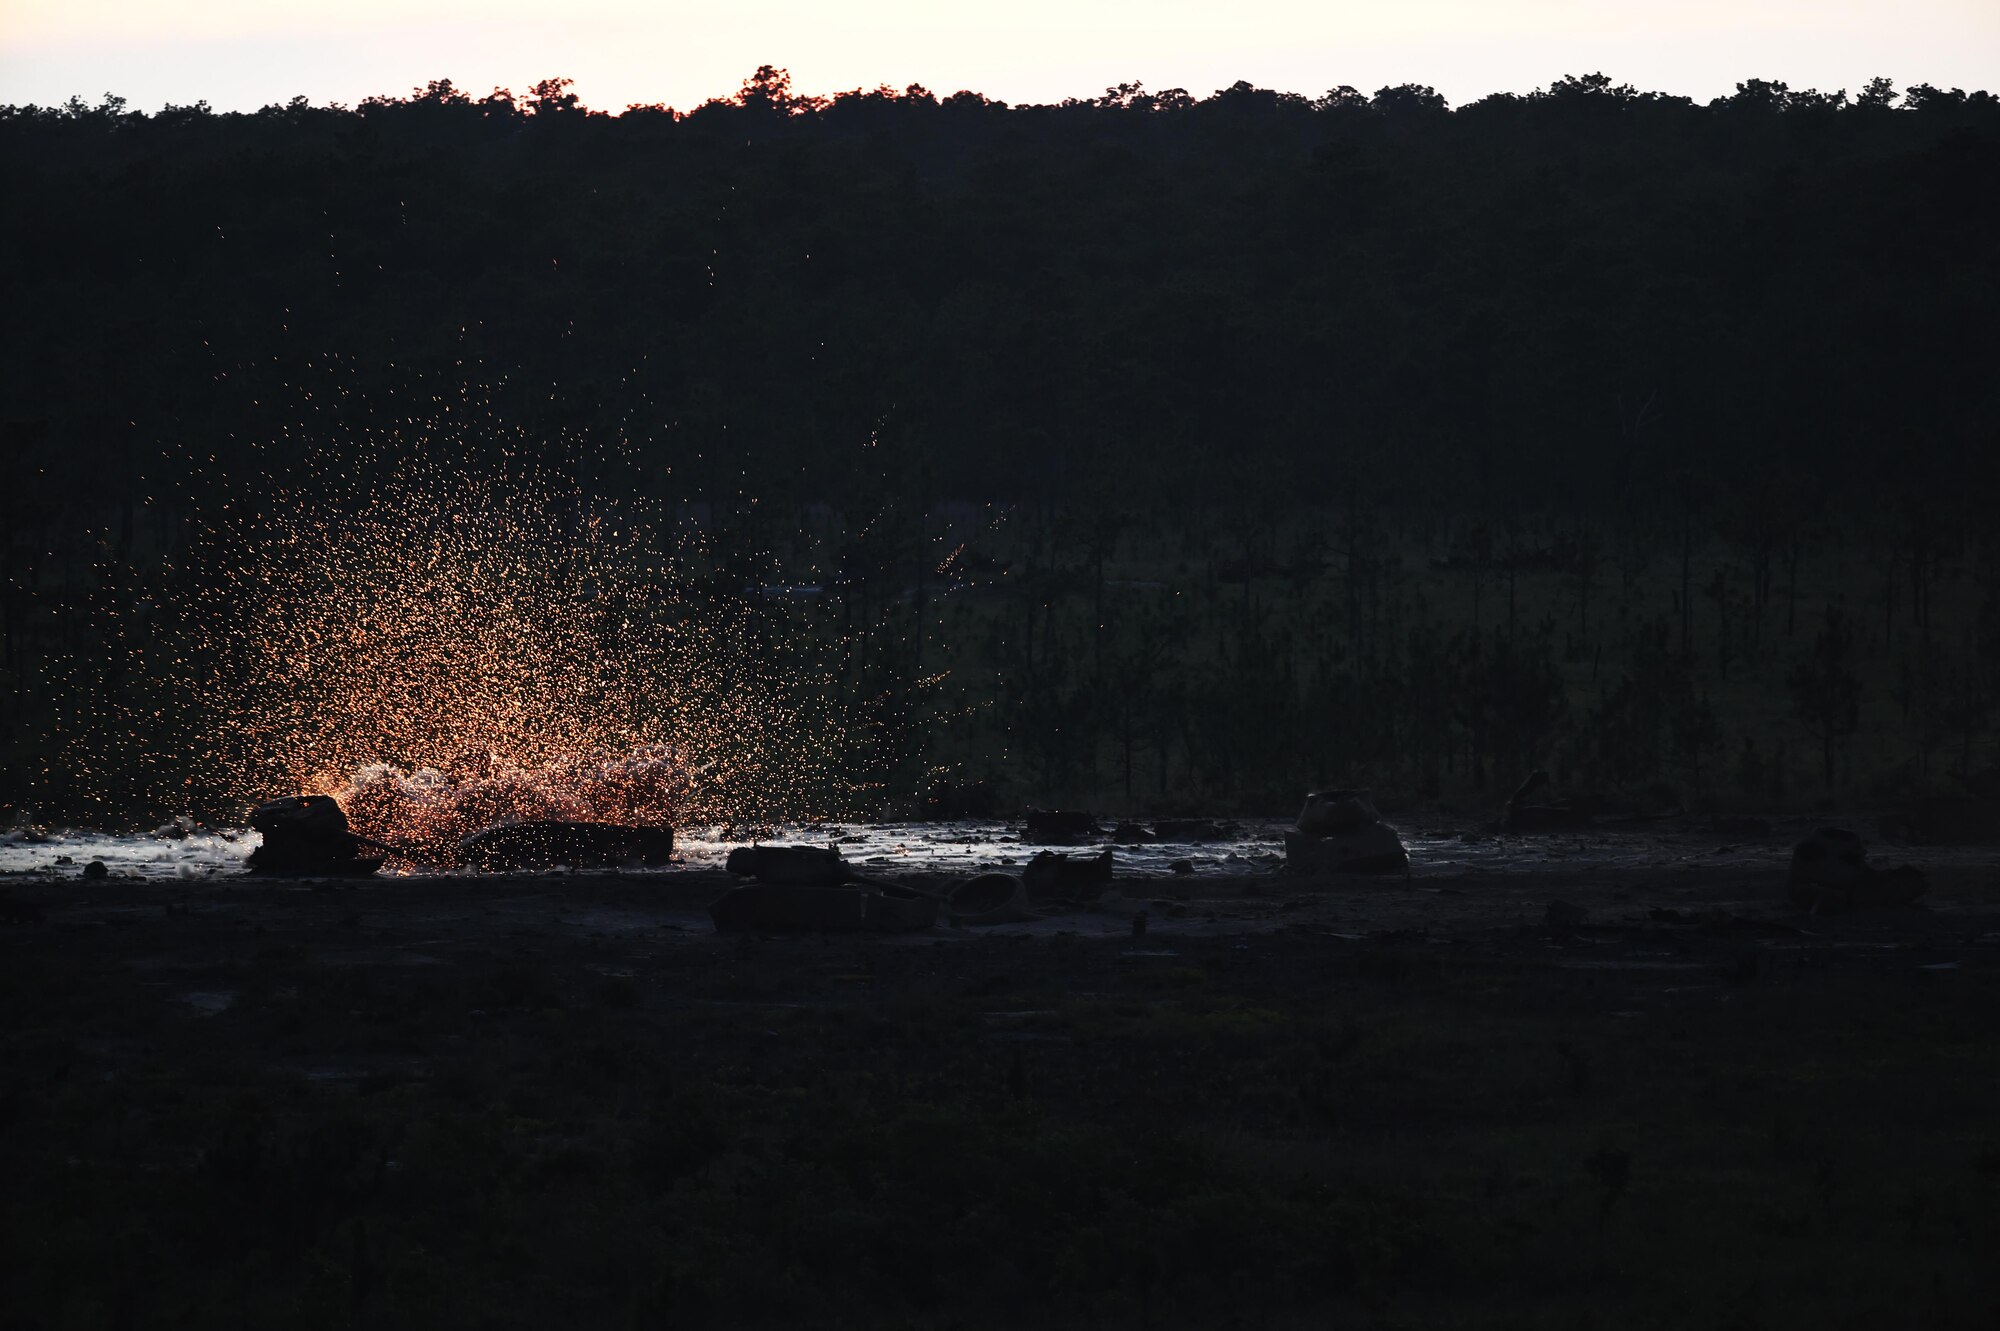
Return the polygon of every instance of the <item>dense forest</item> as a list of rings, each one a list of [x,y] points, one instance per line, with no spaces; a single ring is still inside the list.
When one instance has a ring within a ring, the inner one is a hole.
[[[1100,808],[1285,809],[1308,784],[1350,782],[1407,798],[1494,802],[1529,768],[1653,806],[1771,807],[1941,789],[1992,764],[2000,702],[2000,336],[2000,98],[1876,79],[1855,96],[1751,80],[1709,105],[1585,76],[1456,108],[1420,85],[1304,96],[1238,84],[1202,98],[1130,84],[1050,107],[893,88],[807,98],[767,66],[726,101],[598,113],[560,80],[474,97],[445,82],[352,106],[132,112],[118,99],[0,110],[9,349],[0,366],[2,809],[55,818],[105,814],[69,781],[65,753],[131,710],[145,640],[191,565],[179,556],[224,499],[283,466],[286,440],[336,441],[349,414],[428,410],[467,383],[529,438],[616,440],[620,483],[679,506],[736,586],[824,627],[876,729],[854,755],[883,809],[1077,800]],[[131,816],[178,812],[135,788]]]

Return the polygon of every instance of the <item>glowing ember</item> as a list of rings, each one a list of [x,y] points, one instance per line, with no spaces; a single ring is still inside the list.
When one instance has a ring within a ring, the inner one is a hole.
[[[200,552],[174,664],[174,693],[204,700],[195,733],[209,737],[201,781],[241,801],[292,791],[335,795],[358,833],[411,849],[413,864],[447,864],[458,837],[502,822],[546,818],[653,825],[839,813],[855,793],[838,775],[844,734],[832,674],[816,664],[809,608],[760,606],[703,589],[704,553],[693,545],[662,552],[652,523],[632,504],[603,501],[539,468],[509,457],[496,473],[432,461],[435,450],[418,459],[359,466],[350,454],[300,485],[233,507]]]

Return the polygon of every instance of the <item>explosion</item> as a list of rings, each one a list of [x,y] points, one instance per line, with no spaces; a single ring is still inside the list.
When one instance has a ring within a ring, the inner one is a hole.
[[[292,792],[333,794],[358,833],[402,849],[408,866],[448,865],[461,835],[509,821],[548,818],[657,826],[837,813],[855,792],[840,777],[844,726],[832,672],[817,664],[827,636],[792,607],[768,607],[721,590],[697,541],[660,549],[661,530],[635,501],[610,502],[541,467],[510,456],[453,466],[403,449],[378,467],[314,468],[303,483],[268,487],[212,524],[191,576],[173,693],[201,699],[198,761],[210,785],[239,802]]]
[[[452,865],[458,843],[469,834],[504,823],[545,820],[614,823],[633,826],[674,826],[694,807],[697,781],[668,745],[643,745],[623,754],[563,755],[540,767],[526,767],[501,759],[490,759],[451,771],[425,766],[409,772],[382,763],[363,767],[341,783],[302,792],[330,794],[339,802],[356,832],[398,848],[402,859],[436,868]]]

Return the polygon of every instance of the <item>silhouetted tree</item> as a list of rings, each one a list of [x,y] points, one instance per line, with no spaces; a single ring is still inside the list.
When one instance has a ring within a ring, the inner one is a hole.
[[[1794,666],[1787,677],[1795,716],[1806,725],[1821,745],[1823,764],[1823,784],[1830,790],[1835,784],[1837,746],[1858,729],[1862,686],[1854,667],[1854,638],[1841,610],[1829,604],[1821,628],[1808,655]]]

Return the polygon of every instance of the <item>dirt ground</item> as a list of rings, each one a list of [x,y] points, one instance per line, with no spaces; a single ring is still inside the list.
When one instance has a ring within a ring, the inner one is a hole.
[[[1382,880],[1219,874],[1120,880],[1101,902],[998,928],[778,936],[716,934],[705,908],[728,884],[719,873],[372,879],[338,886],[229,877],[183,882],[8,880],[0,1130],[7,1246],[27,1259],[0,1298],[5,1321],[20,1326],[1056,1325],[1778,1326],[1993,1325],[2000,1203],[2000,861],[1941,865],[1923,908],[1814,917],[1785,905],[1782,869],[1688,867],[1471,872]]]

